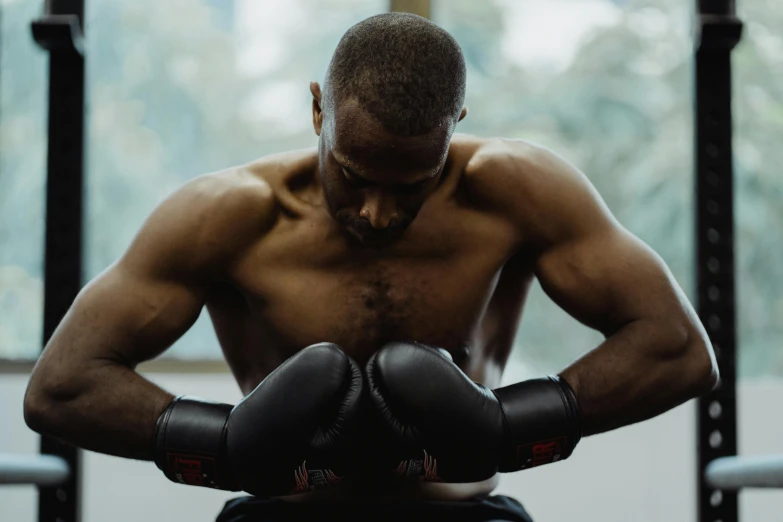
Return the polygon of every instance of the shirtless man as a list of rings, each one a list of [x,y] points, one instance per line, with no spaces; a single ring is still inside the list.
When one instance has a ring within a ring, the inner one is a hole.
[[[334,53],[323,87],[312,82],[313,123],[319,147],[271,156],[190,181],[154,211],[122,257],[83,289],[50,341],[32,374],[24,405],[28,426],[86,449],[129,458],[153,460],[172,481],[248,492],[254,495],[229,502],[218,520],[235,521],[295,518],[314,508],[327,517],[345,509],[363,510],[368,520],[426,514],[427,519],[529,520],[517,501],[490,494],[500,473],[567,458],[580,438],[648,419],[712,389],[718,377],[714,355],[701,323],[661,259],[615,220],[585,176],[550,151],[524,141],[453,135],[457,122],[464,118],[465,65],[459,46],[449,34],[421,17],[394,13],[369,18],[349,29]],[[559,374],[498,389],[531,281],[535,277],[554,301],[579,321],[605,334],[605,341]],[[206,305],[226,359],[245,397],[236,407],[170,394],[134,372],[137,365],[160,355],[192,325]]]

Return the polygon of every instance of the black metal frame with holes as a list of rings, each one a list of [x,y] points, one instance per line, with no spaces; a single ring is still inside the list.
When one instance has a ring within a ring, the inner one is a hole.
[[[715,490],[705,483],[704,472],[706,465],[716,458],[735,455],[737,450],[736,429],[736,356],[733,207],[732,121],[731,98],[731,52],[741,37],[742,25],[735,15],[734,0],[697,0],[695,55],[695,169],[697,310],[715,349],[722,380],[717,388],[698,402],[698,522],[738,522],[737,493]]]
[[[49,339],[81,288],[82,251],[83,184],[85,89],[83,42],[83,24],[84,0],[46,0],[43,17],[32,22],[32,35],[39,46],[49,51],[49,92],[46,208],[44,312],[44,343]],[[39,522],[78,522],[80,518],[80,450],[49,437],[41,437],[41,453],[58,456],[65,460],[71,471],[69,479],[61,485],[52,487],[39,487]]]

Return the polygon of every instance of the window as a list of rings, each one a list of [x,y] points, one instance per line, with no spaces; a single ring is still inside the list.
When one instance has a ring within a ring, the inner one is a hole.
[[[162,200],[191,177],[249,161],[266,154],[315,145],[317,139],[312,129],[310,80],[322,81],[332,52],[343,33],[357,21],[389,9],[387,0],[233,0],[185,0],[177,2],[92,0],[87,3],[87,36],[89,121],[86,276],[92,278],[121,255],[148,214]],[[222,357],[206,312],[197,323],[165,356],[202,359]]]
[[[602,0],[498,0],[483,2],[452,0],[434,2],[433,20],[453,34],[462,46],[468,65],[467,117],[457,130],[480,135],[522,138],[545,145],[573,163],[587,174],[619,220],[662,255],[685,290],[692,290],[693,224],[692,186],[691,3],[672,0],[629,2]],[[518,349],[532,376],[560,370],[580,354],[600,343],[601,336],[574,321],[550,301],[536,284],[531,293],[517,339]]]
[[[48,55],[37,47],[30,34],[30,21],[40,13],[42,3],[38,0],[0,0],[0,359],[35,359],[41,349],[43,330],[43,262],[45,205],[47,108],[46,97]]]
[[[308,81],[322,79],[336,41],[351,24],[388,8],[387,0],[184,0],[180,2],[90,0],[87,4],[88,123],[86,277],[90,279],[119,257],[153,207],[190,178],[274,152],[313,145]],[[541,0],[435,1],[432,20],[449,30],[462,45],[468,64],[468,117],[457,127],[460,132],[523,138],[542,143],[570,160],[588,175],[620,221],[662,255],[687,293],[693,297],[692,118],[691,3],[674,0]],[[783,360],[775,349],[783,338],[783,226],[783,179],[775,169],[780,163],[782,77],[774,72],[780,69],[783,18],[775,16],[769,0],[748,0],[738,4],[747,29],[735,57],[735,113],[737,309],[741,375],[783,374]],[[0,0],[0,359],[34,359],[40,348],[42,335],[47,56],[32,41],[28,23],[42,11],[39,0]],[[533,374],[556,370],[601,340],[600,336],[570,319],[535,287],[528,302],[518,341]],[[167,355],[197,359],[221,357],[205,313],[196,325]]]
[[[737,273],[737,334],[740,353],[738,371],[741,377],[783,376],[783,241],[783,176],[780,171],[783,160],[783,77],[780,72],[783,61],[783,17],[773,2],[761,0],[747,0],[737,3],[740,17],[745,23],[743,39],[734,54],[734,88],[733,92],[735,164],[735,258]]]

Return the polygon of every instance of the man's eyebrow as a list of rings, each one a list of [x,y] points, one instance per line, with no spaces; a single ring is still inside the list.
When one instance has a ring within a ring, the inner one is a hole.
[[[362,174],[355,171],[354,169],[343,163],[341,166],[344,170],[348,171],[348,173],[355,177],[365,179],[365,178]]]
[[[350,159],[334,154],[334,156],[341,168],[345,169],[350,174],[357,177],[363,178],[366,177],[361,174],[356,166]]]
[[[438,176],[439,172],[434,172],[436,173],[428,174],[427,176],[412,182],[403,185],[422,185],[434,179]]]
[[[341,157],[335,154],[335,158],[340,167],[348,172],[352,176],[359,178],[365,181],[370,182],[365,175],[363,175],[352,161],[345,157]],[[409,186],[424,185],[438,176],[440,171],[436,171],[431,173],[420,179],[407,183],[398,183],[397,186]],[[349,165],[353,164],[353,166]]]

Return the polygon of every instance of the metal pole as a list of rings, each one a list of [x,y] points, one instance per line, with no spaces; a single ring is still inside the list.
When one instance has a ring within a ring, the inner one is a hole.
[[[83,25],[84,0],[48,0],[45,4],[44,17],[32,22],[33,37],[40,46],[50,52],[46,212],[44,318],[44,344],[47,342],[81,288],[82,252],[84,124],[84,82]],[[39,487],[39,522],[78,522],[80,518],[80,453],[78,449],[49,437],[41,437],[41,454],[59,457],[64,460],[71,472],[68,479],[58,486]]]
[[[763,455],[759,456],[739,457],[724,457],[711,461],[705,470],[705,480],[714,488],[726,490],[737,490],[745,488],[783,488],[783,455]]]
[[[37,455],[31,456],[11,454],[0,454],[0,484],[9,485],[13,484],[17,485],[32,484],[42,486],[52,486],[59,485],[67,481],[70,476],[70,469],[66,461],[62,458],[49,455]]]
[[[721,374],[721,381],[717,388],[698,401],[698,518],[700,522],[738,522],[737,493],[726,493],[707,484],[703,471],[712,460],[736,454],[736,373],[735,278],[733,220],[732,114],[731,105],[731,51],[741,38],[742,25],[735,15],[733,0],[697,0],[695,55],[695,177],[697,308],[715,350]]]

